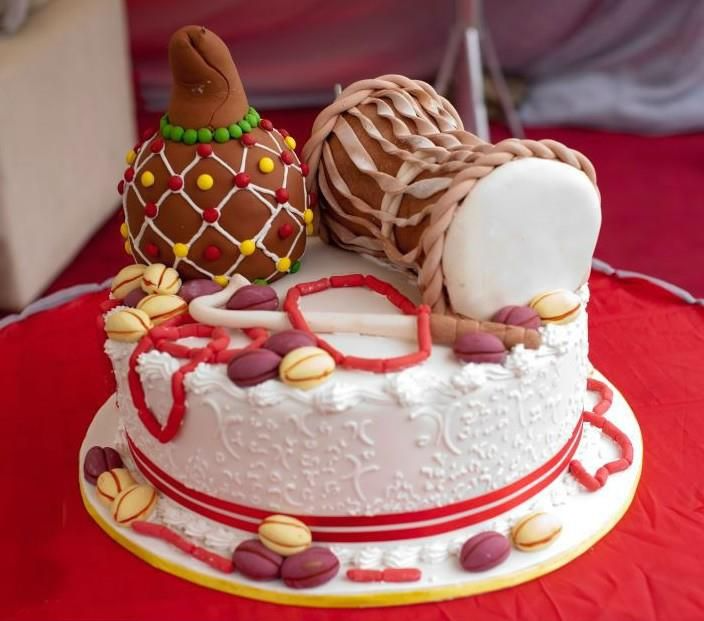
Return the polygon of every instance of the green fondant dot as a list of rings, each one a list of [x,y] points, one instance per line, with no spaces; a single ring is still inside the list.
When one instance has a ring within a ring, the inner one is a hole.
[[[162,132],[162,136],[167,139],[170,139],[172,130],[172,126],[168,123],[163,127]]]
[[[228,131],[231,138],[235,139],[239,139],[242,135],[242,129],[237,124],[233,124],[228,127]]]
[[[266,279],[258,278],[256,279],[254,279],[253,284],[258,285],[268,285],[268,281]]]
[[[245,119],[249,124],[251,127],[255,127],[258,125],[258,121],[257,116],[251,113],[250,113],[246,115]]]
[[[207,128],[200,128],[197,133],[199,143],[210,143],[213,138],[213,134],[211,130]]]
[[[300,260],[296,260],[292,265],[290,269],[290,273],[296,273],[300,270],[301,264]]]
[[[180,142],[183,138],[185,132],[183,127],[179,126],[172,126],[170,139],[176,142]]]
[[[250,123],[246,120],[244,119],[240,121],[239,120],[238,124],[242,131],[246,133],[250,132],[251,131],[251,127]]]
[[[161,117],[160,122],[160,130],[163,130],[166,124],[167,126],[168,122],[168,119],[165,114],[164,116]]]
[[[227,128],[222,127],[216,129],[214,133],[214,138],[216,142],[221,143],[227,142],[230,138],[230,134]]]
[[[198,132],[194,129],[185,129],[183,136],[183,142],[189,145],[195,144],[198,139]]]

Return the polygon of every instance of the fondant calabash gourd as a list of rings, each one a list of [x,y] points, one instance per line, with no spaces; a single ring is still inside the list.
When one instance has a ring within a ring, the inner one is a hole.
[[[122,194],[126,223],[126,247],[139,263],[165,263],[177,269],[184,279],[209,277],[224,285],[232,274],[239,273],[250,279],[274,280],[294,268],[305,247],[308,199],[304,184],[305,169],[294,152],[295,142],[284,130],[277,130],[249,105],[240,79],[227,47],[214,33],[197,26],[187,26],[177,31],[170,40],[169,54],[173,83],[168,112],[162,119],[159,131],[147,136],[127,156],[128,167],[118,187]]]
[[[525,305],[535,294],[550,289],[575,290],[587,280],[600,223],[600,200],[591,163],[583,155],[556,142],[509,139],[492,146],[464,130],[453,106],[424,83],[392,75],[351,84],[316,120],[303,154],[311,166],[309,189],[319,191],[321,237],[344,248],[373,255],[416,273],[424,302],[437,313],[456,313],[484,321],[505,305]]]

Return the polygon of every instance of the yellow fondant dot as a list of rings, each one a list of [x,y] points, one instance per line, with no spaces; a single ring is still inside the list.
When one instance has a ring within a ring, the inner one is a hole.
[[[306,225],[306,231],[307,235],[313,235],[314,233],[314,227],[312,223],[310,223]]]
[[[313,220],[314,218],[314,214],[312,210],[310,209],[306,209],[303,214],[303,219],[306,224],[310,224]]]
[[[198,188],[204,191],[211,189],[214,185],[214,181],[212,176],[208,174],[202,174],[198,176],[196,183]]]
[[[154,174],[149,171],[144,171],[141,176],[141,184],[145,187],[150,187],[154,185],[155,179]]]
[[[227,276],[223,275],[217,275],[212,277],[214,282],[222,287],[226,287],[229,282],[229,278]]]
[[[128,151],[126,155],[125,160],[128,165],[132,165],[136,159],[136,155],[137,155],[135,151],[131,149],[131,150]]]
[[[129,240],[125,240],[124,245],[124,249],[126,253],[127,254],[131,256],[133,254],[132,251],[131,245]]]
[[[284,140],[285,144],[292,150],[296,150],[296,143],[295,139],[291,136],[287,136]]]
[[[259,170],[263,173],[270,173],[274,170],[275,166],[273,160],[269,157],[262,157],[258,163]]]
[[[176,257],[180,257],[182,258],[187,256],[189,251],[189,245],[182,243],[175,243],[172,247],[173,252]]]
[[[291,266],[291,260],[287,257],[283,257],[278,260],[276,265],[278,272],[288,272]]]
[[[120,226],[120,233],[124,240],[128,238],[128,228],[126,222],[123,222]]]
[[[254,253],[256,249],[256,245],[254,240],[248,239],[250,240],[245,240],[241,242],[240,247],[240,251],[242,255],[248,256]]]

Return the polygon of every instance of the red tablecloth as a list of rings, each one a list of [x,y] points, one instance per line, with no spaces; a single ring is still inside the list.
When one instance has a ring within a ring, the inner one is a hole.
[[[622,281],[595,273],[591,279],[590,336],[593,363],[620,388],[640,419],[645,445],[645,464],[635,503],[615,530],[580,558],[552,574],[512,589],[469,598],[408,608],[327,611],[286,607],[249,601],[199,587],[153,569],[109,539],[89,517],[82,506],[77,485],[77,455],[85,430],[96,411],[114,387],[95,322],[98,303],[106,294],[89,295],[0,330],[0,413],[2,445],[0,460],[2,579],[0,583],[0,619],[221,619],[251,621],[258,619],[385,619],[518,619],[525,621],[620,619],[685,621],[704,618],[704,316],[704,309],[687,304],[645,281]]]

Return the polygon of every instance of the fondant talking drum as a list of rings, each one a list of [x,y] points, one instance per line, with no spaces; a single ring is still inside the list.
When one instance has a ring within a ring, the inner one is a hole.
[[[493,146],[464,131],[457,112],[427,84],[392,75],[354,83],[316,118],[310,141],[304,146],[303,157],[310,164],[309,189],[319,193],[321,237],[344,248],[374,255],[416,273],[424,302],[440,313],[455,313],[484,320],[506,305],[527,304],[537,293],[554,289],[576,290],[588,277],[601,219],[600,200],[593,167],[585,156],[555,141],[505,140]]]
[[[305,245],[307,224],[312,220],[304,180],[307,170],[295,154],[296,141],[284,130],[277,130],[250,106],[228,48],[216,35],[202,27],[188,26],[177,31],[169,42],[169,58],[173,79],[170,104],[157,132],[151,131],[127,156],[127,167],[117,189],[123,197],[125,220],[123,227],[126,249],[139,263],[163,263],[175,267],[184,278],[209,277],[224,285],[235,272],[252,280],[273,280],[290,271],[297,271]]]

